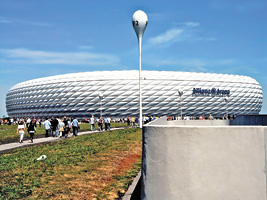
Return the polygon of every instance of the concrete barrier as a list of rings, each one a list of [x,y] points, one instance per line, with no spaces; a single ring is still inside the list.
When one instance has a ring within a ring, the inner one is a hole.
[[[237,126],[197,126],[167,125],[169,122],[162,120],[155,123],[151,123],[143,127],[143,146],[141,199],[152,200],[254,200],[266,200],[266,155],[267,127]]]
[[[164,124],[169,125],[186,126],[229,126],[229,120],[174,120],[172,121],[168,121]]]
[[[186,126],[229,126],[230,122],[229,120],[171,120],[167,121],[167,117],[162,117],[154,121],[149,123],[148,125],[169,125]]]

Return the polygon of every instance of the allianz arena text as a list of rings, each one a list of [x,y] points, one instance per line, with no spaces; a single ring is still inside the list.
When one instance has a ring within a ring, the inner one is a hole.
[[[122,117],[127,116],[139,116],[139,71],[134,71],[102,71],[74,73],[47,77],[31,80],[17,84],[10,89],[6,97],[6,108],[9,117],[49,117],[56,116],[60,117],[65,116],[82,118],[91,116],[92,115],[99,116],[102,109],[102,116]],[[143,115],[150,116],[178,116],[182,107],[183,115],[211,115],[220,117],[227,113],[231,115],[248,114],[258,114],[261,110],[263,99],[262,89],[258,82],[252,78],[245,76],[209,73],[178,72],[162,71],[142,71],[142,75]],[[178,90],[183,91],[183,95],[179,96]],[[103,98],[99,98],[99,94],[103,94]]]

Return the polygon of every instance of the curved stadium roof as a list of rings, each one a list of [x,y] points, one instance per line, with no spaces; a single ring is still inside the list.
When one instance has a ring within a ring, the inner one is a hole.
[[[103,115],[116,116],[130,116],[139,114],[139,71],[130,70],[128,71],[105,71],[87,72],[66,74],[35,79],[27,81],[17,84],[11,88],[7,94],[6,101],[7,112],[10,117],[49,117],[54,116],[87,117],[93,114],[99,115],[102,106]],[[159,116],[166,115],[178,115],[182,105],[183,114],[190,115],[208,115],[221,116],[226,113],[226,108],[231,115],[246,114],[259,114],[262,104],[262,91],[261,87],[257,81],[247,76],[207,73],[183,72],[151,71],[142,71],[142,76],[143,114]],[[213,95],[203,92],[204,93],[193,94],[193,88],[204,90],[218,89],[231,92],[227,104],[224,100],[226,95],[222,94],[218,95]],[[185,91],[180,101],[178,93],[179,89]],[[99,93],[104,94],[104,98],[100,103]]]

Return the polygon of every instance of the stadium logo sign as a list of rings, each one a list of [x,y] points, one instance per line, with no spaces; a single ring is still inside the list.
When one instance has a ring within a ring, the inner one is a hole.
[[[220,96],[218,97],[230,96],[230,90],[225,90],[213,88],[211,89],[205,89],[197,88],[193,88],[192,95],[193,96],[213,96],[211,97]]]

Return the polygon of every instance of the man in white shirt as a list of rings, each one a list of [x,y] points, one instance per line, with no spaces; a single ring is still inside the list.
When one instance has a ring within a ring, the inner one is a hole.
[[[108,130],[110,130],[110,125],[111,119],[108,115],[107,120],[108,126]]]
[[[91,127],[91,131],[95,131],[95,119],[93,115],[90,119]]]

